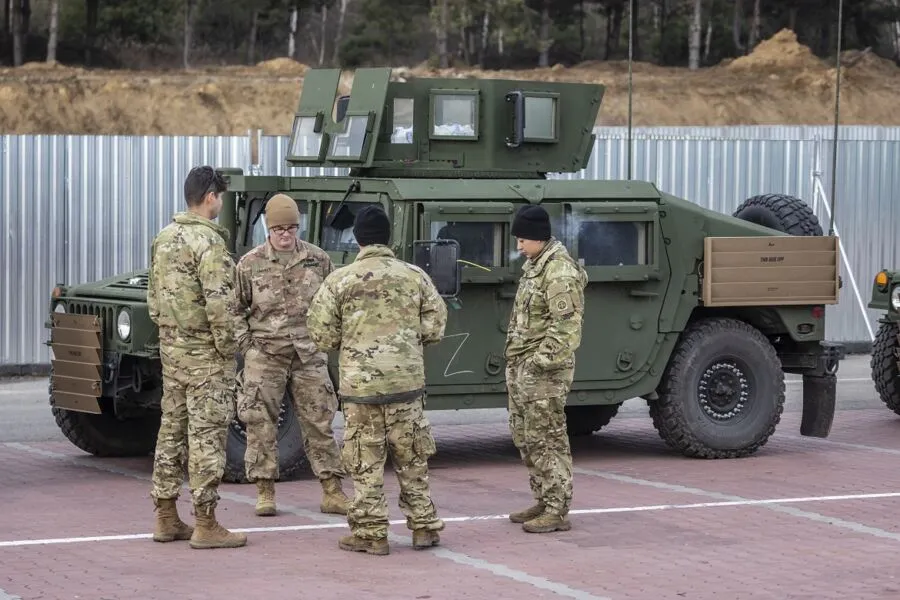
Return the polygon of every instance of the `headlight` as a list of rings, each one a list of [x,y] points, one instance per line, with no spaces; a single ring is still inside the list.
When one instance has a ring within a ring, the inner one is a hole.
[[[126,309],[121,309],[118,314],[117,321],[117,331],[118,335],[122,341],[127,341],[130,335],[131,325],[131,321],[130,312]]]
[[[63,302],[57,302],[54,307],[53,312],[58,313],[66,313],[65,303]]]
[[[891,305],[894,310],[900,311],[900,285],[898,285],[893,288],[891,295]]]

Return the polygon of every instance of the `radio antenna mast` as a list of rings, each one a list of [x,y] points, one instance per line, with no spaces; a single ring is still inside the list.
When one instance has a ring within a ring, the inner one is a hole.
[[[842,16],[843,0],[838,0],[838,15],[837,38],[836,67],[836,79],[834,113],[834,127],[832,161],[831,194],[830,203],[831,203],[829,233],[830,236],[834,236],[835,209],[837,170],[838,138],[839,128],[841,65],[842,31]]]
[[[635,20],[633,0],[629,0],[629,11],[628,15],[629,19],[628,34],[628,106],[627,129],[627,179],[632,180],[632,91],[633,87],[632,82],[633,39],[633,25]]]

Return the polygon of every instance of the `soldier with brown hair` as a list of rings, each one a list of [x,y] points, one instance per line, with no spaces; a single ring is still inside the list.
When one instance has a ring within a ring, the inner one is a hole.
[[[448,310],[429,276],[419,268],[397,258],[388,246],[392,228],[383,209],[378,205],[363,207],[356,216],[353,231],[361,249],[354,262],[328,276],[311,302],[308,320],[309,334],[321,350],[339,350],[340,390],[345,421],[343,460],[354,481],[355,493],[347,515],[352,534],[339,539],[340,549],[382,555],[390,553],[387,539],[388,511],[383,489],[384,464],[390,453],[400,486],[400,506],[413,533],[413,548],[420,549],[437,545],[444,522],[439,519],[430,495],[427,460],[435,453],[435,445],[424,409],[425,379],[422,347],[441,341],[446,324]]]
[[[346,476],[332,429],[332,423],[339,404],[327,370],[327,355],[316,348],[307,331],[306,317],[311,298],[334,267],[327,253],[297,236],[300,214],[295,200],[284,194],[277,194],[268,200],[264,211],[269,232],[267,240],[243,256],[237,264],[237,306],[236,335],[240,349],[244,354],[243,383],[238,403],[238,416],[246,424],[247,442],[245,457],[245,470],[248,480],[257,484],[258,492],[256,514],[262,516],[276,515],[275,482],[279,477],[277,435],[277,419],[286,387],[290,388],[306,455],[323,489],[320,510],[325,513],[346,514],[348,499],[341,488],[341,478]]]
[[[224,473],[227,427],[234,415],[235,391],[235,340],[231,315],[234,297],[234,265],[227,245],[228,231],[214,222],[222,208],[222,194],[226,189],[225,179],[208,165],[191,169],[184,183],[184,193],[188,210],[174,215],[172,222],[159,232],[152,244],[147,301],[151,319],[158,325],[163,379],[162,414],[154,461],[152,496],[156,505],[157,519],[153,540],[160,542],[189,539],[192,548],[240,547],[246,543],[246,535],[229,532],[216,521],[215,510],[219,497],[217,489]],[[185,453],[197,527],[193,529],[180,520],[175,503],[183,483]]]

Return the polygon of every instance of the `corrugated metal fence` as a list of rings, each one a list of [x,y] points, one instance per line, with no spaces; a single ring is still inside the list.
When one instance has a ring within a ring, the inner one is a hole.
[[[47,363],[45,319],[48,293],[57,281],[78,284],[133,269],[146,268],[151,238],[183,204],[181,186],[189,167],[200,164],[250,169],[251,137],[0,136],[0,231],[6,231],[0,247],[0,368]],[[827,232],[829,212],[823,194],[831,194],[831,127],[773,127],[635,128],[632,138],[632,178],[654,182],[660,189],[720,212],[731,213],[742,200],[755,194],[773,192],[797,195],[813,205]],[[840,306],[829,309],[828,338],[836,341],[868,342],[877,315],[860,307],[868,301],[871,278],[879,268],[900,264],[900,128],[852,126],[840,128],[836,222],[850,268],[842,264],[845,282]],[[553,178],[627,179],[627,141],[625,128],[605,127],[596,129],[598,138],[588,167],[579,173],[557,175]],[[258,170],[262,175],[339,175],[343,170],[286,168],[282,160],[288,139],[282,136],[259,136]]]

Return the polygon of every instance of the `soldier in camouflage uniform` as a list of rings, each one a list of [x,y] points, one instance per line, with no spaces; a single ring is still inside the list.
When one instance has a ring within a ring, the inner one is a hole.
[[[505,354],[507,362],[506,379],[509,395],[509,424],[513,439],[529,472],[529,483],[536,504],[527,509],[510,515],[512,522],[522,523],[525,531],[537,533],[571,529],[571,525],[567,518],[572,495],[572,462],[564,410],[575,369],[574,353],[580,344],[584,303],[584,289],[588,280],[584,269],[571,258],[563,245],[551,235],[549,215],[542,206],[526,205],[516,214],[511,232],[517,239],[517,247],[528,259],[524,266],[509,324]]]
[[[339,350],[339,389],[345,420],[343,461],[354,482],[355,493],[347,515],[352,534],[339,539],[340,549],[382,555],[390,553],[387,540],[388,512],[383,489],[384,464],[389,451],[400,486],[400,506],[413,533],[413,545],[417,550],[438,544],[443,524],[431,499],[428,478],[428,458],[435,453],[435,445],[424,409],[425,382],[422,346],[440,341],[446,325],[447,309],[430,278],[421,269],[396,258],[388,246],[391,228],[383,208],[368,205],[357,214],[353,231],[361,249],[354,262],[328,276],[313,299],[308,318],[309,334],[321,350]]]
[[[217,489],[224,472],[226,429],[234,414],[236,341],[233,333],[234,265],[227,246],[228,231],[214,222],[221,210],[225,179],[209,166],[193,168],[185,180],[184,192],[188,210],[175,215],[171,223],[160,231],[152,245],[148,292],[148,306],[151,319],[158,325],[163,378],[162,415],[155,454],[151,494],[158,510],[154,540],[164,542],[189,539],[192,548],[240,547],[246,543],[246,535],[231,533],[216,521],[215,510],[219,497]],[[183,483],[185,453],[196,522],[193,529],[180,520],[175,503]]]
[[[239,347],[244,355],[243,383],[238,402],[238,416],[246,424],[247,436],[245,467],[248,480],[258,484],[257,515],[266,516],[276,514],[274,482],[279,478],[277,434],[277,419],[286,387],[290,387],[307,457],[323,488],[320,510],[325,513],[346,514],[348,499],[341,489],[341,478],[346,476],[331,425],[339,405],[327,369],[327,355],[317,349],[306,332],[306,316],[310,300],[324,279],[334,268],[329,256],[319,248],[297,237],[300,215],[296,202],[285,194],[276,194],[266,204],[266,223],[269,229],[268,240],[244,255],[237,264],[237,306],[236,333]]]

